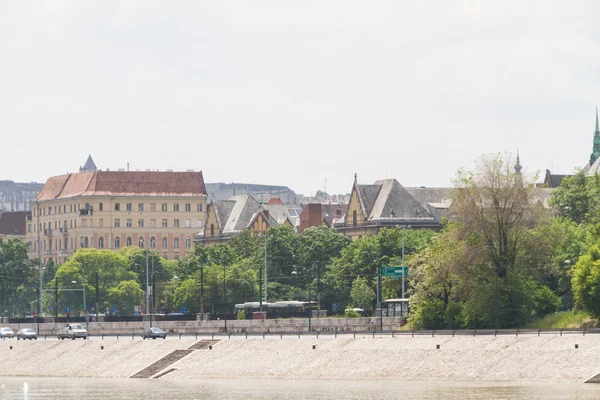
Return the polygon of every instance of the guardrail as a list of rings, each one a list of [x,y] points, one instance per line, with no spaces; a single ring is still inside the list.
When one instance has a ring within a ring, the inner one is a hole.
[[[270,338],[296,338],[300,339],[304,337],[317,339],[321,337],[336,338],[340,336],[345,338],[368,337],[377,338],[386,337],[394,338],[407,337],[429,337],[444,336],[461,337],[494,336],[517,336],[568,335],[593,335],[600,334],[600,328],[568,328],[562,329],[515,329],[489,330],[420,330],[388,331],[351,331],[315,332],[239,332],[189,333],[167,332],[167,337],[181,339],[220,339],[243,338],[247,339],[252,337],[265,339]],[[137,333],[90,333],[88,338],[96,338],[100,340],[111,339],[122,340],[141,340],[141,332]],[[37,335],[39,339],[47,340],[57,338],[56,334]],[[10,340],[5,337],[1,340]]]

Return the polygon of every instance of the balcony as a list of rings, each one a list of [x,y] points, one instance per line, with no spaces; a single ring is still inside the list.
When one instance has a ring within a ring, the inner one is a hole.
[[[68,232],[68,228],[64,227],[63,228],[59,228],[60,233],[65,234],[69,233]]]
[[[51,236],[52,234],[52,229],[45,229],[44,231],[44,235]]]
[[[80,209],[79,212],[80,216],[89,216],[93,215],[93,209],[89,208],[91,209]]]

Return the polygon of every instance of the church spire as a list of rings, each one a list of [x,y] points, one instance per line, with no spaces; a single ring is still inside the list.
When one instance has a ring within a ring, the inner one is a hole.
[[[97,170],[97,168],[91,156],[92,155],[89,155],[83,167],[80,167],[80,172],[92,172]]]
[[[594,136],[593,143],[593,151],[591,155],[590,156],[590,167],[600,156],[600,131],[598,119],[598,108],[596,108],[596,120]]]
[[[522,167],[520,163],[520,160],[519,151],[517,148],[517,152],[516,163],[514,167],[516,175],[517,174],[521,174]]]

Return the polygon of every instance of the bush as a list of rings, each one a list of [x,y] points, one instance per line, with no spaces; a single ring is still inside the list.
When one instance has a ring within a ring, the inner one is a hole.
[[[362,316],[357,312],[352,309],[346,309],[345,312],[344,316],[347,318],[358,318]]]
[[[246,318],[246,314],[244,309],[240,309],[237,313],[237,320],[245,320]]]

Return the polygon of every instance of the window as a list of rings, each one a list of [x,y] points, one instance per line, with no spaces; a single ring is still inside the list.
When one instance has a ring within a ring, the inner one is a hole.
[[[32,224],[28,224],[27,229],[28,232],[32,232]]]
[[[51,215],[52,211],[52,207],[48,207],[48,215]]]
[[[156,210],[156,203],[151,203],[151,212],[155,212]]]
[[[73,212],[73,204],[70,204],[70,212]]]
[[[168,237],[164,236],[162,238],[162,246],[163,248],[167,248],[167,238]]]
[[[179,227],[179,219],[174,219],[174,227]]]
[[[98,247],[100,248],[104,248],[104,237],[102,236],[100,236],[98,240]]]
[[[154,227],[152,228],[156,227],[156,219],[151,219],[151,227]]]
[[[211,224],[210,229],[210,235],[213,236],[214,236],[214,224]]]
[[[167,211],[167,205],[168,204],[164,203],[162,205],[162,211],[165,212]]]
[[[185,226],[186,228],[190,228],[191,226],[191,221],[190,219],[186,219],[185,222]]]
[[[85,218],[81,220],[81,226],[83,227],[87,227],[87,218],[86,220]]]
[[[139,203],[138,206],[138,211],[143,212],[144,210],[144,203]]]
[[[138,222],[138,227],[144,227],[144,219],[139,219]]]
[[[126,240],[126,246],[131,246],[132,244],[132,239],[129,235]]]
[[[357,224],[357,212],[355,209],[353,212],[352,219],[352,221],[354,228]]]
[[[197,206],[197,212],[202,212],[202,210],[203,208],[201,203],[198,203]]]
[[[129,212],[133,211],[132,210],[132,203],[127,203],[126,206],[126,210]]]
[[[210,211],[210,204],[208,204],[207,207],[207,213],[211,212]]]
[[[132,227],[132,219],[127,219],[127,227]]]
[[[174,240],[174,248],[177,249],[179,248],[179,237],[175,237]]]
[[[150,242],[150,247],[152,248],[156,248],[156,242],[155,237],[151,237]]]
[[[189,248],[187,249],[191,248],[191,239],[188,235],[188,237],[186,237],[186,242],[185,244],[186,248]]]
[[[99,203],[99,211],[103,211],[103,203]]]
[[[139,239],[139,246],[140,248],[144,248],[144,239],[145,238],[141,237]]]
[[[64,213],[68,212],[66,210],[66,205],[64,205],[63,208],[63,213]]]
[[[64,238],[64,247],[62,247],[66,250],[68,247],[68,238]]]
[[[99,221],[99,227],[103,227],[103,218],[100,218]]]
[[[185,211],[187,212],[191,212],[191,204],[185,204]]]
[[[114,226],[118,228],[119,226],[120,228],[120,219],[115,219],[114,222]]]
[[[115,247],[116,249],[120,248],[120,237],[116,237],[115,240]]]
[[[202,228],[202,219],[197,219],[196,222],[196,227],[198,228]]]
[[[120,203],[115,203],[114,206],[114,210],[116,211],[120,211]]]
[[[166,227],[165,228],[168,226],[167,223],[167,219],[162,219],[162,227]]]
[[[179,212],[179,204],[177,203],[173,205],[173,211],[175,212]]]

